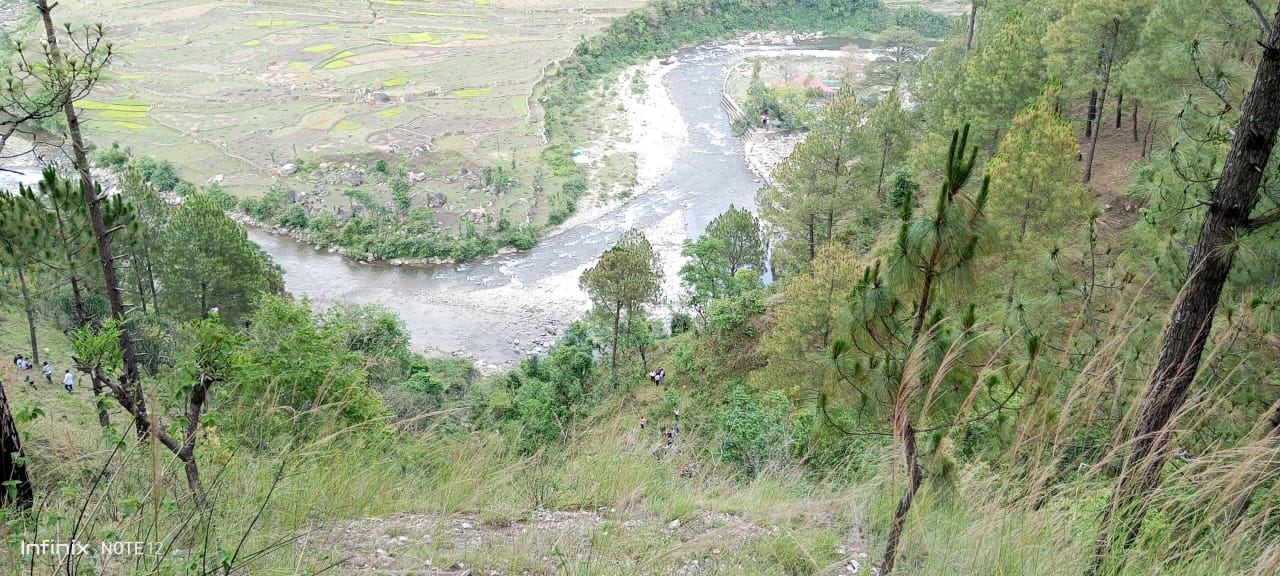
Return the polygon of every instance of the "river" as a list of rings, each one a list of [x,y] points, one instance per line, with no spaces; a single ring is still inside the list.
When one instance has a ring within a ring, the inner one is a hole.
[[[722,85],[730,67],[755,50],[777,51],[779,47],[745,48],[731,44],[700,46],[679,51],[678,62],[665,76],[665,86],[680,115],[688,134],[671,167],[639,195],[596,218],[571,224],[528,251],[464,265],[418,268],[359,263],[257,229],[249,234],[283,268],[286,289],[322,307],[342,302],[383,305],[402,317],[416,349],[467,355],[486,365],[511,366],[525,353],[543,351],[551,342],[552,334],[587,311],[585,299],[576,287],[576,276],[616,240],[625,229],[633,228],[680,236],[679,225],[670,226],[674,214],[683,225],[683,236],[656,238],[649,232],[651,241],[665,245],[670,259],[684,237],[698,237],[713,218],[732,205],[754,209],[754,197],[761,181],[747,168],[741,141],[732,135],[729,120],[720,103]],[[796,47],[831,48],[834,41]],[[668,263],[668,274],[679,268]]]

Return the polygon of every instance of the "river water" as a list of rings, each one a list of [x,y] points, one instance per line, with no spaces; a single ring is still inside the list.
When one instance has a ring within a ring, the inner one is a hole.
[[[561,310],[541,309],[536,294],[515,313],[507,307],[495,310],[472,301],[462,304],[439,297],[443,295],[483,295],[488,288],[530,286],[548,278],[570,274],[590,264],[628,228],[647,229],[672,214],[683,212],[687,237],[698,237],[713,218],[732,205],[754,209],[754,196],[761,183],[747,167],[741,141],[732,135],[729,120],[720,103],[722,85],[731,66],[756,49],[731,45],[705,45],[680,51],[676,67],[668,72],[664,82],[681,117],[670,121],[686,123],[688,136],[671,169],[656,179],[651,188],[611,211],[546,238],[529,251],[465,265],[418,268],[359,263],[259,230],[250,230],[250,236],[283,268],[286,289],[323,307],[338,302],[382,304],[402,317],[415,347],[447,353],[464,352],[484,363],[509,366],[528,350],[541,350],[533,341],[545,345],[548,324],[563,326],[574,319]],[[806,44],[805,49],[832,47],[830,40],[823,45]]]

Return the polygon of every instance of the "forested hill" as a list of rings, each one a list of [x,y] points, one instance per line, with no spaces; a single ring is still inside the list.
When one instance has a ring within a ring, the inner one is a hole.
[[[546,93],[553,157],[573,119],[556,113],[621,64],[700,36],[684,30],[734,31],[778,17],[816,25],[828,17],[873,18],[885,58],[822,103],[803,140],[758,196],[758,211],[728,210],[683,247],[686,297],[665,321],[656,309],[665,270],[646,236],[630,230],[579,278],[594,310],[514,371],[482,377],[457,358],[424,358],[410,350],[400,320],[378,307],[338,306],[319,312],[280,293],[279,275],[209,197],[196,193],[176,208],[165,206],[136,173],[125,178],[123,194],[103,199],[84,173],[49,174],[38,188],[3,198],[1,342],[39,355],[34,368],[0,367],[8,406],[1,423],[5,573],[123,572],[529,574],[1274,574],[1280,571],[1280,207],[1273,150],[1280,125],[1280,5],[1241,0],[988,0],[975,4],[931,50],[877,4],[739,2],[655,2],[578,46]],[[57,556],[21,544],[52,538],[153,542],[141,557]],[[87,82],[98,61],[58,62],[45,56],[64,81]],[[40,374],[41,360],[75,370],[69,391]]]

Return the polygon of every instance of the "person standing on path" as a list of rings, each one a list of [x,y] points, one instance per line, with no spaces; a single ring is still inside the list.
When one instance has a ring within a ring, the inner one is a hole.
[[[42,369],[47,382],[52,386],[52,382],[51,378],[53,369],[48,361],[44,361]]]
[[[68,368],[64,375],[63,382],[65,390],[69,393],[73,393],[74,376]]]

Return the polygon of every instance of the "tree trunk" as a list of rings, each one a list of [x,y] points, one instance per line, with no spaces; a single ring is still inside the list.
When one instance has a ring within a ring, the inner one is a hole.
[[[16,263],[15,267],[24,303],[24,308],[29,330],[29,336],[33,363],[40,364],[39,349],[38,345],[34,312],[29,293],[28,287],[23,269],[20,263]]]
[[[614,316],[613,337],[611,345],[611,374],[616,384],[617,378],[617,346],[620,333],[620,318],[622,307],[621,301],[619,301],[616,307]]]
[[[1182,406],[1199,367],[1204,346],[1210,334],[1218,301],[1234,260],[1235,244],[1241,236],[1272,221],[1251,221],[1250,216],[1258,202],[1260,184],[1280,127],[1280,26],[1273,24],[1263,45],[1263,53],[1250,92],[1245,100],[1232,144],[1205,214],[1200,234],[1189,263],[1187,277],[1172,310],[1157,360],[1144,393],[1120,479],[1113,493],[1087,574],[1095,574],[1102,569],[1113,570],[1109,563],[1117,543],[1122,551],[1131,545],[1141,529],[1146,510],[1146,495],[1156,486],[1167,457],[1166,451],[1171,437],[1170,420]],[[1111,520],[1120,523],[1120,535],[1113,534]],[[1279,7],[1274,21],[1280,21]]]
[[[106,405],[105,395],[102,383],[91,375],[90,379],[93,393],[93,399],[99,422],[101,428],[105,429],[110,428],[110,415]]]
[[[892,525],[884,553],[879,566],[879,573],[883,576],[889,576],[893,570],[902,533],[905,526],[905,522],[921,483],[921,472],[916,457],[915,430],[911,422],[902,416],[899,432],[902,436],[903,448],[908,474],[908,484],[895,511]]]
[[[967,53],[971,52],[976,24],[977,0],[971,0],[971,9],[969,14],[967,35],[966,37],[965,52]]]
[[[1119,21],[1113,20],[1111,24],[1109,44],[1103,64],[1103,74],[1101,90],[1099,94],[1096,115],[1097,122],[1094,128],[1086,156],[1083,174],[1083,182],[1088,184],[1092,175],[1092,165],[1096,150],[1098,138],[1100,134],[1101,117],[1105,107],[1106,97],[1111,77],[1111,72],[1115,57],[1115,49],[1119,31]]]
[[[3,385],[0,381],[0,507],[13,505],[17,510],[30,510],[34,501],[33,491],[25,462],[25,457],[18,432],[8,404]],[[11,503],[9,496],[10,490],[5,482],[16,482],[14,497]]]
[[[882,190],[882,188],[887,161],[887,157],[889,150],[889,146],[882,146],[882,152],[877,181],[876,196],[877,200],[884,202],[884,196]]]
[[[1097,116],[1097,89],[1092,89],[1090,93],[1089,107],[1087,113],[1085,137],[1091,137],[1093,133],[1093,126]]]
[[[1138,114],[1139,104],[1135,101],[1132,106],[1131,123],[1131,128],[1134,143],[1139,141],[1138,122]]]
[[[106,228],[98,194],[93,181],[77,114],[72,101],[68,98],[63,104],[63,111],[67,121],[75,166],[79,173],[82,193],[87,204],[98,250],[99,259],[104,276],[111,313],[122,328],[119,339],[123,357],[124,371],[120,379],[120,389],[126,392],[133,387],[133,409],[132,413],[139,438],[148,434],[147,408],[137,368],[137,359],[127,320],[109,238],[110,233]],[[52,66],[62,66],[63,62],[59,51],[57,34],[51,18],[51,8],[46,0],[35,0],[43,22]]]
[[[808,262],[812,262],[816,255],[815,232],[814,214],[812,212],[807,215],[808,223],[807,227],[808,229]]]
[[[87,323],[88,319],[84,309],[82,292],[79,283],[79,275],[72,257],[80,251],[74,248],[72,240],[69,238],[65,227],[61,209],[56,202],[51,200],[50,203],[54,209],[54,214],[57,224],[57,230],[59,238],[64,248],[64,257],[67,267],[68,278],[73,294],[73,308],[75,316],[75,326],[80,327]]]
[[[199,475],[198,465],[194,453],[201,416],[209,387],[213,384],[214,380],[210,374],[202,373],[193,387],[191,394],[188,400],[188,407],[186,433],[182,444],[177,453],[178,458],[183,462],[185,474],[194,499],[201,508],[205,507],[207,503]]]
[[[1122,110],[1124,93],[1122,89],[1118,95],[1116,106],[1115,119],[1115,127],[1118,131],[1122,126]]]

